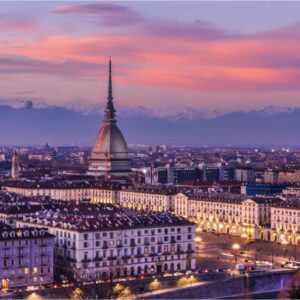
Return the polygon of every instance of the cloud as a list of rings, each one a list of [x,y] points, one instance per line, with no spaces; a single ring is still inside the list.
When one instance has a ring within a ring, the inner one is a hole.
[[[0,30],[5,31],[9,31],[20,32],[32,30],[36,28],[36,24],[35,20],[26,18],[22,17],[24,16],[16,15],[8,15],[0,14]]]
[[[18,39],[0,48],[0,73],[4,74],[23,73],[64,76],[89,77],[106,76],[106,67],[108,56],[112,54],[114,64],[118,65],[114,74],[117,81],[130,85],[149,86],[153,87],[214,92],[229,91],[235,93],[245,92],[299,90],[300,67],[300,41],[297,37],[300,32],[300,23],[286,27],[255,34],[243,35],[239,33],[230,33],[209,23],[199,20],[189,23],[172,22],[163,20],[152,20],[142,16],[125,6],[113,4],[97,3],[81,5],[69,5],[57,8],[54,13],[64,15],[72,14],[87,16],[93,16],[93,20],[109,26],[121,26],[117,33],[104,32],[97,34],[84,34],[72,35],[68,33],[60,35],[50,34],[42,38],[34,39]],[[121,24],[134,24],[135,30],[122,30]]]
[[[74,14],[87,15],[92,16],[92,21],[99,23],[106,26],[126,26],[133,25],[142,20],[141,16],[137,13],[129,8],[125,6],[121,5],[106,3],[93,3],[95,4],[75,5],[68,5],[60,7],[54,10],[55,13],[60,14]]]
[[[13,74],[17,73],[32,74],[42,74],[46,75],[67,76],[73,76],[92,77],[99,76],[100,70],[104,70],[104,67],[99,64],[95,64],[83,62],[75,61],[49,61],[34,59],[26,57],[7,56],[5,57],[0,57],[0,74]]]

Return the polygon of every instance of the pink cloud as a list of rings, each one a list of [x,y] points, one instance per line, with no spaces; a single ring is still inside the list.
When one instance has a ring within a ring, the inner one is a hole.
[[[95,16],[98,17],[89,20],[102,24],[106,26],[126,26],[130,25],[135,24],[141,20],[141,16],[137,13],[126,6],[108,3],[92,3],[94,4],[74,5],[68,5],[60,7],[54,10],[55,13],[60,14],[77,14],[84,15]]]
[[[20,16],[6,15],[0,14],[0,30],[3,31],[9,31],[20,32],[32,30],[37,27],[35,26],[37,25],[35,21],[31,19],[23,18]]]
[[[142,32],[80,36],[60,35],[51,35],[44,38],[32,41],[17,39],[12,45],[0,47],[0,55],[9,59],[0,61],[0,72],[48,73],[63,76],[106,76],[106,62],[109,55],[113,56],[114,63],[118,65],[116,79],[125,83],[138,85],[171,88],[190,89],[200,91],[230,91],[234,92],[263,90],[272,91],[299,90],[300,68],[300,55],[299,51],[300,41],[294,37],[300,30],[299,24],[289,27],[256,35],[242,36],[231,36],[222,32],[207,24],[199,23],[178,29],[177,25],[167,26],[162,31],[162,24],[149,28],[149,34]],[[82,7],[67,6],[61,9],[61,13],[73,13]],[[85,13],[98,13],[100,3],[97,7],[85,6]],[[200,34],[203,39],[192,39],[192,33],[188,34],[189,26],[194,26],[194,35]],[[12,59],[14,57],[22,57],[22,60]],[[161,34],[154,35],[155,30]]]

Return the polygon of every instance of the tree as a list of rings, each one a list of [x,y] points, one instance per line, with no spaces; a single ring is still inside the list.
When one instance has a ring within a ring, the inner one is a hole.
[[[70,298],[74,300],[79,300],[86,299],[88,298],[86,293],[81,289],[79,288],[77,288],[71,292]]]
[[[291,285],[291,289],[289,291],[289,299],[300,299],[300,285],[297,286],[295,282],[293,281]]]
[[[126,287],[119,284],[118,284],[114,286],[112,295],[112,299],[114,299],[123,300],[132,298],[131,292],[129,288],[130,287]]]

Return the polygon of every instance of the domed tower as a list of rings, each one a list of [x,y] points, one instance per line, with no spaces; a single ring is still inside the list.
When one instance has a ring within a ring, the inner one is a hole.
[[[116,116],[116,111],[113,104],[112,85],[112,69],[111,60],[109,60],[109,70],[108,93],[106,108],[105,107],[103,124],[98,133],[92,149],[89,161],[89,167],[88,174],[96,176],[103,175],[125,175],[131,172],[131,160],[128,156],[128,148],[124,136],[116,124],[117,123]]]

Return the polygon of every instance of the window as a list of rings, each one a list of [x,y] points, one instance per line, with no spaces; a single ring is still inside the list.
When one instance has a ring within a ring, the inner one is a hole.
[[[36,267],[33,268],[33,273],[38,273],[38,268]]]
[[[24,268],[24,274],[28,274],[29,273],[29,269],[27,268],[28,267]]]

